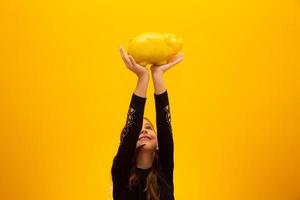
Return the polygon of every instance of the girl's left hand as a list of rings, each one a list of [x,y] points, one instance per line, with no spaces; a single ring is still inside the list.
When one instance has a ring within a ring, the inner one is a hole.
[[[168,70],[172,67],[181,62],[184,58],[184,54],[180,54],[178,55],[173,57],[169,60],[167,64],[162,65],[158,66],[154,65],[151,66],[151,72],[154,73],[162,73],[162,74]]]

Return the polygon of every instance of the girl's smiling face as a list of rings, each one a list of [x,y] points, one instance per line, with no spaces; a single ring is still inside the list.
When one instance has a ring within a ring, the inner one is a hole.
[[[151,122],[144,118],[143,121],[143,125],[140,133],[139,138],[136,144],[136,148],[138,148],[140,147],[145,150],[157,150],[158,148],[157,135]]]

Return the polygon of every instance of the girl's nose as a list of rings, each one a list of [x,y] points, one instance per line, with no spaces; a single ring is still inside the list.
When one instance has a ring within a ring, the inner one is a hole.
[[[143,133],[147,133],[147,130],[143,129],[142,128],[141,135]]]

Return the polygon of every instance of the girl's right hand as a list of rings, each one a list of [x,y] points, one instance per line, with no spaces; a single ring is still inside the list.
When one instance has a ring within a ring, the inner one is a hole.
[[[120,46],[120,50],[121,56],[128,69],[135,73],[138,77],[139,78],[148,77],[149,75],[148,70],[147,68],[140,65],[135,62],[134,58],[130,55],[127,54],[123,46]]]

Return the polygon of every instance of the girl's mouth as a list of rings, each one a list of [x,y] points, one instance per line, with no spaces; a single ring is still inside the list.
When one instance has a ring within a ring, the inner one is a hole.
[[[151,137],[145,135],[141,137],[140,136],[139,140],[151,140]]]

